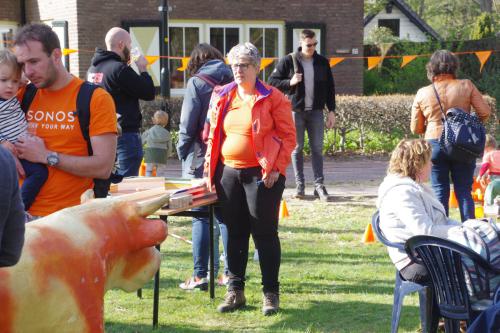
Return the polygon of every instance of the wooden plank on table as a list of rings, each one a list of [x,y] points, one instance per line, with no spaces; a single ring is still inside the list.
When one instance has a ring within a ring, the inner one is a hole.
[[[138,202],[151,199],[156,197],[160,197],[160,196],[170,192],[171,193],[174,191],[165,190],[164,187],[158,187],[152,189],[140,191],[135,191],[131,193],[121,192],[117,193],[113,193],[112,197],[116,197],[125,200],[131,201]]]
[[[126,178],[121,182],[110,188],[110,192],[120,194],[131,193],[148,190],[152,189],[161,188],[165,189],[165,179],[162,177],[137,177],[135,178]]]
[[[163,208],[154,213],[156,214],[154,215],[171,215],[194,208],[208,205],[217,202],[217,197],[216,193],[212,192],[208,192],[202,197],[194,198],[193,203],[193,204],[189,206],[176,209],[173,209]]]

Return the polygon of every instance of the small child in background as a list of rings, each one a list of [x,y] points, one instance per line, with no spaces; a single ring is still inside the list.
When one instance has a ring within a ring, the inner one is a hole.
[[[0,50],[0,144],[11,152],[14,156],[16,160],[16,165],[21,165],[24,170],[24,175],[20,171],[20,176],[25,178],[21,188],[21,195],[26,211],[29,209],[48,177],[48,171],[45,165],[17,159],[17,152],[14,145],[20,136],[28,134],[28,124],[24,113],[16,96],[18,90],[21,82],[21,67],[18,63],[14,54],[8,50]]]
[[[477,180],[480,182],[481,186],[485,187],[487,182],[487,178],[490,178],[490,180],[496,179],[500,179],[500,150],[497,149],[497,144],[495,138],[491,135],[487,133],[486,138],[484,153],[481,166]]]
[[[152,119],[154,124],[151,128],[145,131],[142,135],[142,141],[146,146],[144,153],[144,158],[146,165],[146,176],[151,177],[154,168],[156,167],[156,176],[165,178],[167,169],[167,160],[171,153],[172,145],[171,135],[169,131],[164,128],[168,123],[169,118],[167,113],[159,110],[160,111],[156,111]]]

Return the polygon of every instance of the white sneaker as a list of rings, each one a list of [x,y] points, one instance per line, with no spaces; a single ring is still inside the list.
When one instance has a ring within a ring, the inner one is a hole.
[[[229,282],[229,276],[224,274],[223,275],[219,277],[217,282],[219,286],[228,286]]]
[[[208,289],[208,282],[207,278],[190,277],[184,282],[180,284],[179,285],[180,288],[184,290],[196,290],[207,291]]]

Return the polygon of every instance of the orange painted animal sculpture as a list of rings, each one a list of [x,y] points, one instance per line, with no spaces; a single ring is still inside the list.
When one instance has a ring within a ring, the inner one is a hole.
[[[69,332],[73,333],[84,332],[91,333],[104,332],[103,307],[103,299],[106,291],[113,288],[119,288],[128,291],[134,291],[152,278],[160,264],[160,254],[153,246],[163,241],[167,236],[166,224],[160,220],[149,220],[144,218],[168,202],[168,195],[139,204],[115,199],[102,199],[62,210],[39,220],[27,224],[26,228],[25,243],[20,261],[16,266],[0,269],[0,329],[1,333],[34,332]]]

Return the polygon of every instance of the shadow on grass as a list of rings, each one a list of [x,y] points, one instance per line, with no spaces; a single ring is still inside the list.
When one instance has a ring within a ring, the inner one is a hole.
[[[365,255],[357,253],[348,254],[350,253],[335,254],[327,253],[322,254],[303,252],[295,252],[285,251],[282,256],[282,263],[310,263],[319,264],[323,263],[330,264],[341,264],[339,265],[348,264],[357,265],[369,262],[372,265],[388,265],[390,264],[387,259],[387,254],[369,253]]]
[[[281,233],[290,232],[295,233],[318,234],[361,234],[365,231],[361,229],[335,229],[323,228],[311,227],[289,226],[283,224],[279,225],[279,232]]]
[[[325,281],[325,283],[311,283],[303,282],[297,285],[287,285],[283,284],[282,287],[284,293],[293,294],[316,293],[341,294],[349,294],[353,293],[360,294],[372,294],[376,295],[385,294],[392,295],[394,290],[394,281],[384,281],[376,282],[371,280],[364,283],[337,284],[334,282]]]
[[[293,327],[294,331],[311,332],[390,332],[392,305],[362,302],[342,302],[320,301],[312,301],[308,308],[286,308],[282,308],[279,315],[283,318],[267,329],[272,332],[281,332]],[[404,318],[399,325],[400,331],[411,331],[416,329],[419,325],[418,317],[413,316],[412,318]],[[404,310],[405,314],[413,312],[418,314],[418,307],[414,306],[405,306]]]
[[[105,333],[147,333],[166,333],[166,332],[170,333],[174,332],[185,333],[214,332],[210,329],[203,329],[195,326],[177,325],[174,326],[170,325],[159,325],[158,329],[153,329],[151,325],[147,325],[127,324],[112,322],[106,322],[105,327]],[[234,330],[229,329],[227,330],[219,330],[216,332],[225,333],[230,333]]]

